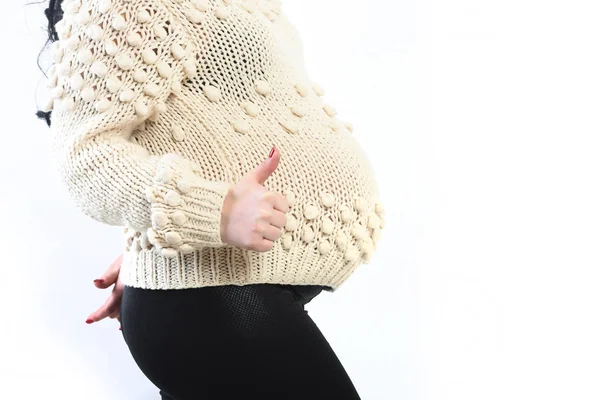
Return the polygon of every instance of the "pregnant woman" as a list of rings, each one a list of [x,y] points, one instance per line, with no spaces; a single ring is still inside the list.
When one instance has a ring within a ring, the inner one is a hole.
[[[124,226],[124,252],[115,265],[112,281],[125,288],[110,316],[120,318],[123,336],[139,369],[159,388],[163,399],[359,399],[359,395],[332,348],[303,307],[322,291],[335,292],[360,265],[368,263],[382,234],[384,211],[371,164],[353,136],[351,125],[338,119],[334,107],[324,102],[324,91],[310,79],[305,69],[301,39],[276,0],[52,0],[47,10],[53,64],[48,72],[51,100],[39,114],[51,126],[53,154],[63,182],[75,205],[86,215],[108,225]]]

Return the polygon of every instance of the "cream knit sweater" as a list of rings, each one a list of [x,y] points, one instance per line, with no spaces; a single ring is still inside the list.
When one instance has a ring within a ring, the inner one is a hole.
[[[57,26],[59,40],[51,45],[55,63],[49,72],[51,95],[53,153],[62,178],[77,207],[87,215],[103,223],[125,227],[125,252],[121,271],[125,285],[155,289],[175,289],[232,284],[270,283],[326,285],[334,292],[360,265],[368,263],[382,232],[384,211],[371,165],[354,138],[351,125],[337,120],[335,108],[323,102],[323,90],[308,78],[304,65],[302,44],[294,27],[282,12],[279,0],[64,0],[64,17]],[[273,144],[282,152],[279,166],[265,183],[265,188],[285,195],[291,207],[282,234],[271,250],[262,253],[227,245],[219,238],[222,203],[230,187],[265,159]]]

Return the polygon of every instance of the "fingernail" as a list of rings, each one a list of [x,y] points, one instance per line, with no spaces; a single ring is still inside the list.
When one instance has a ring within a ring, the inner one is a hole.
[[[271,158],[274,152],[275,148],[276,147],[272,147],[272,148],[269,154],[269,158]]]
[[[97,283],[104,283],[104,279],[95,279],[94,282]]]
[[[91,318],[88,318],[86,321],[87,324],[90,324],[94,322]]]
[[[122,327],[120,325],[119,330],[122,330]]]

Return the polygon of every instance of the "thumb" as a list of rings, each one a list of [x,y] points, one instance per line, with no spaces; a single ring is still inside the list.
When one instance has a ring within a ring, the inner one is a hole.
[[[279,163],[280,157],[280,152],[276,147],[272,147],[271,156],[267,158],[251,172],[255,180],[263,186],[267,178],[274,172],[277,167]]]

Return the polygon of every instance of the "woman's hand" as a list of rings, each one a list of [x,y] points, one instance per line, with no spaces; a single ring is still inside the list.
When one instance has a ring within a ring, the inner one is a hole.
[[[97,288],[105,289],[114,284],[115,285],[110,295],[102,306],[88,317],[86,323],[90,324],[94,322],[97,322],[107,317],[113,319],[117,319],[120,323],[120,307],[124,286],[120,278],[120,272],[123,255],[122,253],[109,267],[103,275],[98,279],[94,280],[94,283]]]
[[[287,199],[279,193],[267,190],[263,185],[266,180],[276,169],[280,159],[280,152],[274,146],[268,159],[247,174],[234,186],[224,200],[223,212],[221,222],[221,234],[223,241],[234,246],[259,251],[267,251],[271,249],[275,240],[281,236],[281,230],[286,224],[286,214],[290,208]],[[101,320],[107,317],[120,320],[120,308],[124,286],[120,278],[120,272],[123,255],[122,253],[109,267],[102,277],[93,281],[96,287],[103,290],[115,284],[111,294],[100,308],[90,315],[86,322],[90,324]]]
[[[281,194],[267,190],[263,185],[266,180],[277,168],[280,158],[280,152],[274,146],[270,155],[264,162],[248,173],[233,187],[224,199],[221,222],[221,237],[223,242],[238,247],[258,251],[267,251],[272,248],[275,240],[279,239],[286,222],[286,214],[290,210],[288,200]]]

